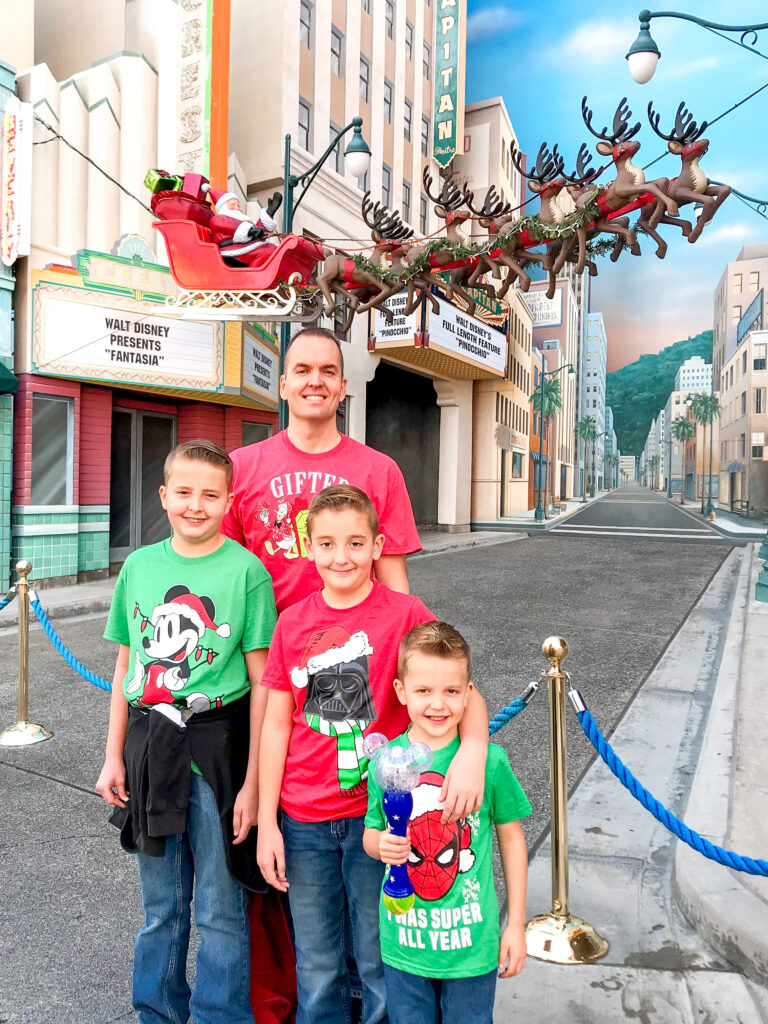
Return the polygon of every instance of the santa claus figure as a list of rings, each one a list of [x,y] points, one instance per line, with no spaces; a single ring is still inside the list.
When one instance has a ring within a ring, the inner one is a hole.
[[[266,236],[277,231],[277,223],[273,216],[282,202],[282,195],[278,192],[274,193],[265,209],[260,207],[256,220],[242,211],[237,196],[230,192],[213,189],[209,187],[207,191],[215,212],[209,223],[213,239],[220,247],[225,261],[234,265],[258,265],[264,263],[276,246],[265,240]]]

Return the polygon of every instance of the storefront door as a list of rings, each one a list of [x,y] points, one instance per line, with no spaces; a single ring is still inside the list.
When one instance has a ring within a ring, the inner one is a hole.
[[[160,503],[158,489],[163,481],[163,465],[168,452],[174,447],[176,435],[176,416],[133,409],[114,408],[112,418],[110,497],[110,562],[122,562],[133,549],[162,540],[170,535],[170,529],[166,515]]]

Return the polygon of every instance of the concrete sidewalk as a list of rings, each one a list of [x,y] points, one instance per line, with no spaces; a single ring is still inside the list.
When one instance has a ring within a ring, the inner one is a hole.
[[[486,522],[478,521],[473,521],[471,525],[473,531],[547,531],[552,529],[574,514],[582,510],[592,503],[599,500],[612,492],[603,490],[597,491],[594,497],[588,497],[586,502],[580,497],[568,499],[563,509],[541,522],[535,521],[535,509],[530,509],[525,512]]]
[[[764,881],[730,871],[687,849],[630,796],[600,760],[594,761],[569,799],[570,911],[590,922],[611,944],[605,959],[587,966],[558,966],[530,959],[519,979],[499,983],[494,1020],[569,1020],[608,1024],[627,1019],[656,1024],[755,1024],[768,1021],[766,891]],[[755,570],[754,547],[733,549],[609,738],[619,758],[664,805],[714,842],[730,844],[741,854],[759,857],[768,854],[764,691],[756,663],[768,635],[768,609],[749,600]],[[547,840],[531,860],[528,915],[551,907],[550,844]],[[587,704],[599,680],[573,680]],[[683,917],[676,895],[691,921]]]
[[[105,579],[65,586],[41,586],[38,592],[42,605],[51,620],[60,619],[108,611],[116,581],[116,575]],[[424,549],[415,555],[409,556],[409,560],[451,551],[517,541],[526,539],[525,535],[500,531],[453,533],[438,531],[424,531],[419,534]],[[17,604],[15,600],[0,612],[0,630],[17,627],[18,622]],[[36,589],[33,566],[31,585]],[[30,621],[36,621],[32,612]]]
[[[761,541],[765,536],[768,528],[765,523],[760,520],[746,518],[719,508],[715,509],[715,520],[711,521],[701,513],[699,505],[690,503],[680,506],[679,499],[665,498],[668,502],[700,522],[704,522],[713,529],[725,536],[740,540],[756,540]]]

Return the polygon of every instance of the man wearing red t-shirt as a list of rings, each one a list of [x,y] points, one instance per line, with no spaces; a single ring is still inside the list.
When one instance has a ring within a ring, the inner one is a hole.
[[[306,516],[312,497],[331,484],[350,483],[370,496],[378,515],[386,544],[375,571],[377,580],[395,591],[409,593],[405,556],[422,549],[402,473],[392,458],[337,432],[336,411],[346,392],[341,349],[332,332],[313,327],[300,331],[290,342],[280,383],[281,395],[289,407],[289,428],[264,441],[232,452],[234,503],[223,524],[223,532],[257,554],[272,577],[278,612],[316,591],[322,586],[316,568],[306,557]]]

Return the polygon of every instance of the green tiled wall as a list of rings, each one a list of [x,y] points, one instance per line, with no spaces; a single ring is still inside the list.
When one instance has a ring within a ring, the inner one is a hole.
[[[78,535],[78,572],[107,568],[109,564],[109,533],[83,533]]]
[[[81,572],[109,569],[109,529],[97,532],[87,531],[36,536],[28,533],[13,536],[12,547],[12,564],[22,558],[28,558],[33,566],[31,580],[50,579],[65,576],[75,576]],[[21,508],[15,508],[12,514],[13,526],[24,526],[27,530],[36,526],[76,525],[95,522],[104,523],[109,521],[109,514],[102,511],[92,512],[82,511],[45,513],[41,512],[27,513]]]

